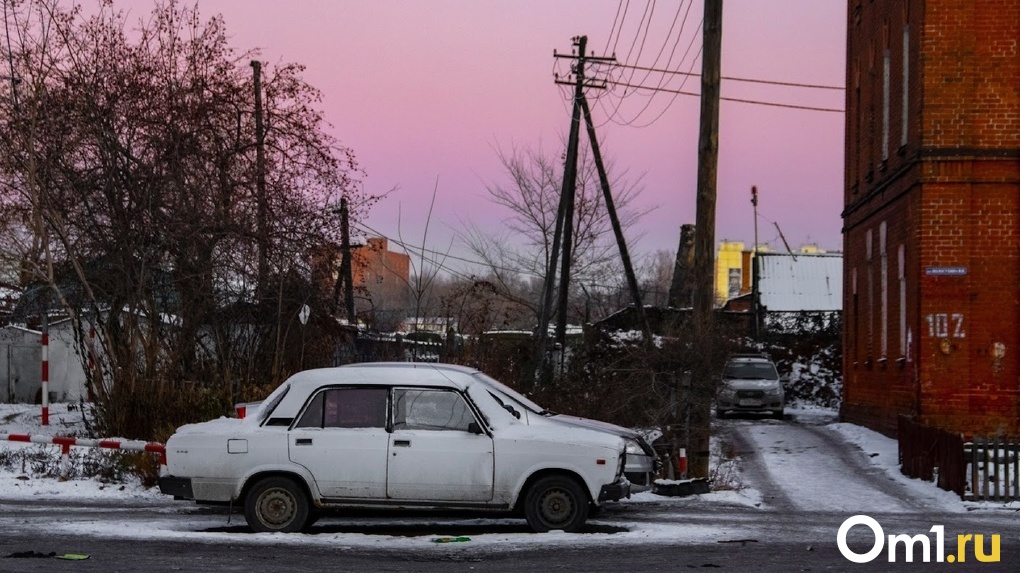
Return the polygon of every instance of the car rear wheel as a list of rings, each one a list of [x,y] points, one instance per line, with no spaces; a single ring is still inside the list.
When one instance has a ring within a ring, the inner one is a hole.
[[[310,516],[310,505],[306,493],[292,479],[284,477],[268,477],[257,482],[247,496],[245,502],[245,517],[248,524],[255,532],[300,532],[308,524]]]
[[[548,476],[538,480],[529,490],[525,502],[525,516],[530,527],[536,532],[546,532],[552,530],[562,530],[568,532],[576,532],[585,524],[589,510],[589,499],[576,480],[565,476]]]

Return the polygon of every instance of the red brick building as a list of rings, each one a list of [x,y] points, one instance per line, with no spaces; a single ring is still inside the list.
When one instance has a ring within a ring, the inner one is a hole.
[[[1020,183],[1020,4],[1016,0],[848,0],[846,155],[844,213],[844,380],[843,419],[894,434],[898,415],[905,414],[921,422],[969,434],[1020,434]]]
[[[401,288],[406,289],[409,283],[410,269],[410,259],[408,255],[403,253],[390,251],[388,247],[388,239],[380,237],[367,238],[367,244],[353,248],[352,263],[353,284],[357,287],[367,287],[373,284],[393,284]]]

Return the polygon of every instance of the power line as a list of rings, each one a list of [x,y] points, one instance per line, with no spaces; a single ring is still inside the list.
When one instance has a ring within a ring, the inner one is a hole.
[[[644,107],[632,119],[625,121],[617,121],[611,117],[609,119],[620,125],[640,127],[647,127],[653,124],[661,118],[671,107],[681,93],[690,76],[685,76],[679,88],[673,92],[673,96],[658,114],[651,120],[643,124],[635,125],[636,121],[649,107],[653,98],[650,98]],[[697,32],[696,32],[686,50],[680,64],[687,60],[687,57],[697,37]],[[701,54],[701,47],[699,47],[697,52],[690,63],[690,70],[696,65]],[[660,82],[657,91],[662,94],[665,91]],[[621,98],[620,103],[627,96],[626,92]],[[619,110],[619,104],[613,114]]]
[[[616,29],[617,22],[618,22],[621,10],[623,7],[623,0],[619,0],[616,12],[614,19],[603,53],[608,53],[609,46],[612,41],[612,37]]]
[[[623,28],[626,17],[629,11],[630,0],[627,0],[623,12],[623,18],[620,19],[620,28],[617,32],[617,36],[613,46],[613,50],[612,53],[615,53],[618,45]],[[614,25],[615,28],[615,22]]]
[[[687,9],[684,13],[684,2],[680,3],[662,45],[653,62],[653,67],[660,59],[669,43],[682,11],[683,17],[669,56],[664,67],[670,68],[683,35],[693,2],[693,0],[688,0]],[[623,102],[628,94],[624,93],[619,98],[610,112],[602,99],[597,97],[596,101],[607,113],[607,119],[598,126],[599,128],[611,121],[620,125],[633,126],[637,121],[650,107],[656,96],[659,92],[653,92],[642,108],[630,119],[618,119]],[[684,64],[697,37],[696,30],[681,59],[677,64],[678,67]],[[651,125],[670,108],[677,96],[674,95],[659,114],[650,122],[644,126]],[[668,82],[665,76],[661,76],[656,87],[661,88]],[[639,83],[643,83],[648,79],[652,72],[647,72]],[[627,83],[633,83],[634,74],[636,70],[632,70]],[[687,78],[685,78],[679,89],[683,88]],[[692,68],[696,61],[691,61]]]
[[[543,277],[537,273],[518,268],[511,268],[498,265],[494,263],[474,260],[456,256],[426,248],[408,244],[398,239],[393,238],[370,227],[363,223],[356,223],[355,226],[372,235],[384,238],[403,249],[413,256],[419,256],[427,254],[455,260],[476,265],[484,269],[509,272],[541,279]],[[453,269],[437,261],[430,261],[430,263],[456,277],[466,280],[475,280],[478,276],[466,274]],[[589,281],[584,282],[589,286],[609,290],[625,288],[622,284],[610,285]]]
[[[774,107],[834,113],[845,113],[845,110],[834,108],[827,108],[811,106],[762,101],[739,98],[725,97],[721,97],[720,100]],[[692,92],[686,92],[679,90],[673,90],[662,88],[657,88],[646,86],[629,84],[608,79],[603,81],[607,84],[644,90],[678,94],[678,95],[699,96],[700,94]]]
[[[845,87],[802,83],[786,82],[745,78],[726,76],[721,76],[721,79],[731,81],[781,86],[805,88],[829,90],[845,91]],[[641,71],[655,72],[664,74],[700,77],[699,73],[649,67],[645,67],[620,63],[616,67],[631,69]]]
[[[358,223],[357,226],[362,230],[373,235],[385,238],[389,241],[399,246],[411,254],[417,256],[431,255],[459,261],[495,270],[529,275],[537,278],[541,278],[538,274],[515,268],[502,267],[493,263],[468,259],[422,247],[418,247],[393,238],[363,223]],[[430,263],[452,274],[469,280],[472,277],[449,268],[438,261],[430,261]]]

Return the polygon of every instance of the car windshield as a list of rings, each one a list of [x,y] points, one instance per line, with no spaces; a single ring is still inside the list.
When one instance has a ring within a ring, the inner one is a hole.
[[[773,380],[779,378],[775,368],[771,363],[763,362],[746,362],[744,363],[731,363],[726,366],[723,373],[723,378],[730,379],[768,379]]]
[[[525,409],[534,413],[544,416],[552,416],[557,414],[543,408],[518,392],[500,382],[480,372],[474,375],[474,377],[508,399],[518,404]]]

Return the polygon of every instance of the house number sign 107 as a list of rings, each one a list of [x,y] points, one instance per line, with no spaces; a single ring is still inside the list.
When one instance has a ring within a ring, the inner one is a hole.
[[[943,338],[966,338],[964,327],[964,317],[963,313],[932,313],[925,316],[925,319],[928,325],[928,333],[930,337]]]

